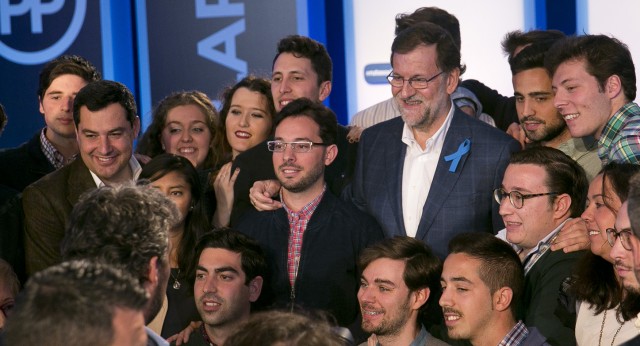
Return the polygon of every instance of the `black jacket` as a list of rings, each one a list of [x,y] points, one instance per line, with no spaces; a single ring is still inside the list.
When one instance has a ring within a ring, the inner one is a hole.
[[[330,312],[341,326],[350,326],[357,317],[359,309],[357,298],[360,276],[357,267],[357,261],[361,250],[383,238],[382,230],[372,217],[357,209],[353,204],[341,201],[327,190],[309,222],[303,236],[302,250],[295,287],[293,302],[295,306],[307,309],[324,310]],[[288,217],[284,208],[273,211],[258,212],[253,209],[242,216],[235,228],[259,241],[266,255],[271,277],[263,285],[263,300],[271,300],[276,307],[291,307],[292,296],[287,267],[287,258],[289,227]],[[266,301],[262,301],[263,305],[271,305]]]
[[[15,148],[5,150],[0,152],[0,184],[4,185],[17,191],[22,192],[25,187],[54,171],[55,167],[49,162],[42,150],[40,140],[40,131],[38,131],[30,140]]]

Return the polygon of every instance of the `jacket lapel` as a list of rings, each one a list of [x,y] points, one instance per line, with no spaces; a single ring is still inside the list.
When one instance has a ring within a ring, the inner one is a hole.
[[[453,188],[459,179],[465,163],[471,152],[461,155],[453,172],[450,171],[455,160],[445,161],[445,157],[453,154],[460,150],[461,145],[467,139],[471,140],[471,131],[466,120],[466,115],[456,108],[448,131],[446,136],[429,193],[423,208],[423,213],[418,228],[416,239],[425,239],[430,228],[442,206]]]
[[[70,170],[67,183],[67,200],[73,207],[79,199],[80,195],[89,190],[97,188],[88,169],[79,155],[70,165]]]
[[[389,145],[385,146],[384,162],[388,163],[385,170],[386,180],[388,183],[388,191],[390,191],[387,197],[391,199],[390,203],[392,206],[392,211],[395,222],[399,227],[399,235],[406,236],[406,232],[403,219],[402,200],[402,183],[404,160],[406,153],[406,145],[401,141],[404,123],[399,116],[387,133]],[[396,164],[391,163],[396,162]]]

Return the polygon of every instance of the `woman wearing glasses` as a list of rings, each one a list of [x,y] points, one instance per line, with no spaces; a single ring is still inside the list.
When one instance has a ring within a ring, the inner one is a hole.
[[[213,183],[216,197],[216,208],[212,221],[214,226],[219,227],[228,226],[234,200],[233,191],[233,186],[240,170],[231,173],[232,162],[237,155],[265,141],[272,132],[275,109],[271,91],[271,86],[268,80],[252,76],[248,76],[243,79],[233,86],[225,90],[222,96],[223,105],[220,112],[222,124],[224,158],[227,162],[215,176]]]
[[[640,171],[640,165],[613,163],[606,165],[590,184],[586,208],[582,216],[586,223],[591,243],[591,252],[586,254],[578,264],[570,291],[579,302],[575,332],[578,345],[617,345],[634,337],[638,333],[634,324],[637,311],[633,312],[626,308],[636,304],[629,304],[628,299],[614,270],[614,260],[610,255],[611,245],[607,238],[607,229],[613,228],[618,210],[627,197],[630,179],[633,174]],[[611,235],[612,241],[616,238]]]

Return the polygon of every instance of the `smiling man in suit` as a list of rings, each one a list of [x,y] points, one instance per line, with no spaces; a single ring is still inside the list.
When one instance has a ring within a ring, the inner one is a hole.
[[[348,196],[360,207],[373,215],[382,226],[387,237],[406,235],[425,241],[440,258],[445,258],[448,241],[458,233],[472,231],[494,232],[503,226],[498,209],[492,202],[492,190],[500,185],[510,155],[519,149],[519,144],[502,132],[466,115],[452,104],[451,97],[465,68],[461,63],[459,50],[450,35],[440,27],[426,22],[410,27],[398,34],[393,42],[391,60],[393,71],[388,77],[394,98],[402,115],[364,130],[360,143],[354,178]]]
[[[80,154],[80,159],[46,176],[27,187],[23,195],[23,207],[25,215],[25,245],[27,273],[31,274],[60,262],[60,246],[71,211],[81,194],[101,186],[118,185],[136,180],[142,168],[132,155],[133,143],[139,132],[140,124],[133,95],[125,86],[117,82],[103,80],[90,83],[79,91],[74,101],[73,115]]]

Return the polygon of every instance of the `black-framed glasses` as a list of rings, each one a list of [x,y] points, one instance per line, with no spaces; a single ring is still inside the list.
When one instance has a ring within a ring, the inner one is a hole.
[[[406,80],[412,88],[417,89],[424,89],[428,87],[429,83],[442,74],[444,71],[438,73],[430,78],[418,77],[413,77],[408,79],[395,75],[394,75],[393,70],[387,77],[388,82],[394,87],[402,88]]]
[[[617,238],[619,238],[624,249],[629,250],[627,251],[632,251],[631,237],[633,236],[632,230],[630,228],[626,228],[618,231],[614,228],[606,228],[607,239],[608,243],[613,247]]]
[[[268,151],[275,152],[284,152],[287,146],[291,148],[293,152],[298,153],[305,153],[310,151],[314,145],[319,146],[326,146],[329,144],[323,143],[319,143],[308,141],[296,141],[292,142],[274,141],[267,141]]]
[[[510,201],[511,205],[517,209],[521,209],[524,204],[524,200],[536,197],[551,195],[556,195],[560,193],[556,192],[551,192],[535,194],[523,194],[517,191],[506,192],[504,189],[500,188],[493,191],[495,192],[493,193],[495,201],[500,205],[504,199],[508,196]]]

